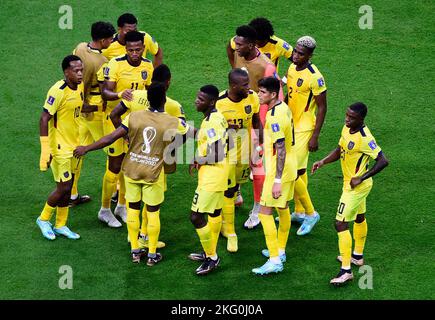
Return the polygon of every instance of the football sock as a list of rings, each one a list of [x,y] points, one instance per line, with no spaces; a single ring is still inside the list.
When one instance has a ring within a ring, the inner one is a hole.
[[[217,245],[220,232],[222,224],[222,215],[220,215],[215,217],[209,216],[208,219],[208,223],[210,226],[212,238],[212,245],[215,251],[217,251]]]
[[[71,191],[71,200],[73,200],[77,199],[78,195],[78,183],[80,176],[83,161],[83,157],[82,157],[78,164],[78,165],[75,172],[74,173],[74,179]]]
[[[357,255],[362,257],[364,249],[368,228],[366,219],[364,219],[364,221],[360,223],[358,223],[354,222],[353,227],[353,238],[355,242],[354,251],[354,255]]]
[[[56,217],[55,228],[60,228],[66,225],[67,220],[69,211],[68,205],[67,207],[57,207],[56,213]]]
[[[258,203],[260,202],[261,196],[262,191],[265,178],[265,175],[253,175],[253,187],[254,201]]]
[[[234,224],[235,214],[234,197],[230,198],[224,197],[224,204],[222,210],[222,228],[226,234],[235,234],[235,228]]]
[[[342,269],[350,269],[350,265],[352,246],[352,238],[349,230],[344,230],[346,231],[338,232],[338,237],[339,251],[342,258]]]
[[[147,213],[146,205],[144,205],[142,209],[142,217],[140,233],[141,235],[146,236],[147,234],[147,226],[148,222]]]
[[[46,202],[42,211],[40,215],[40,219],[44,221],[49,221],[51,218],[53,214],[55,207],[52,207]]]
[[[139,223],[139,218],[140,210],[134,209],[132,209],[128,207],[127,210],[127,223],[128,235],[130,240],[131,250],[139,249],[138,239],[139,229],[140,221]]]
[[[277,236],[277,232],[274,219],[272,215],[268,215],[261,213],[260,212],[259,216],[263,229],[265,236],[267,248],[268,248],[270,257],[278,257],[279,255],[278,244]]]
[[[288,238],[291,225],[290,212],[289,208],[284,209],[278,208],[277,209],[279,216],[278,240],[278,248],[285,251]]]
[[[151,212],[147,211],[148,224],[147,229],[149,241],[148,243],[149,245],[149,253],[154,254],[156,253],[157,244],[160,231],[160,219],[159,215],[160,211],[160,210],[153,212]]]
[[[112,172],[107,168],[103,179],[102,192],[102,208],[110,208],[111,198],[116,189],[116,185],[118,178],[118,174],[116,174]]]
[[[125,205],[126,203],[125,195],[126,191],[125,184],[124,175],[125,174],[121,173],[119,175],[119,190],[118,201],[118,205]]]
[[[302,205],[300,207],[295,200],[295,212],[304,212],[308,215],[312,215],[314,213],[314,209],[310,196],[308,192],[307,186],[305,182],[302,178],[304,176],[300,176],[295,182],[295,186],[294,193],[297,198],[298,198],[298,202]]]
[[[209,223],[207,223],[204,227],[200,228],[197,228],[196,231],[199,237],[202,246],[204,251],[205,252],[207,257],[210,257],[216,255],[216,250],[213,249],[212,239],[212,235]]]

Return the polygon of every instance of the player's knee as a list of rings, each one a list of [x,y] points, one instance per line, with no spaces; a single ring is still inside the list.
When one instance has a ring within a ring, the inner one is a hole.
[[[335,223],[335,228],[337,232],[341,232],[347,230],[348,228],[348,223],[343,221],[340,221],[336,220]]]
[[[206,224],[207,223],[202,214],[198,212],[193,212],[192,210],[190,218],[192,223],[196,229],[198,229],[204,227]]]
[[[141,202],[139,201],[137,202],[129,202],[129,208],[136,210],[140,210],[141,204]]]
[[[213,217],[218,217],[221,213],[222,209],[218,209],[213,212],[215,213],[209,213],[209,216],[215,218]]]
[[[356,223],[360,223],[364,222],[365,218],[365,215],[363,214],[358,214],[356,217],[355,221]]]

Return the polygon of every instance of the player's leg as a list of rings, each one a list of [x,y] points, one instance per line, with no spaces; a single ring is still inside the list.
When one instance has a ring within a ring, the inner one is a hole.
[[[298,177],[295,183],[295,195],[297,194],[300,202],[301,202],[304,208],[303,220],[301,225],[297,232],[297,235],[305,235],[311,232],[311,231],[319,220],[320,220],[320,216],[314,209],[307,187],[303,178],[305,176],[306,178],[306,169],[301,169],[303,170],[298,170]],[[295,212],[293,219],[298,220],[301,216]]]
[[[118,201],[114,211],[114,215],[120,217],[123,222],[125,223],[127,218],[126,197],[125,199],[126,189],[125,184],[124,175],[121,171],[118,176],[119,187],[118,196]]]
[[[234,220],[235,222],[235,213],[234,198],[238,187],[237,183],[236,185],[228,189],[224,193],[224,198],[222,210],[222,228],[221,232],[224,237],[227,237],[227,250],[230,252],[238,252],[238,239],[236,234]]]
[[[354,248],[351,259],[351,263],[355,265],[360,266],[364,265],[363,254],[366,240],[368,229],[366,218],[364,213],[360,213],[362,214],[358,214],[353,225],[353,230]],[[364,205],[365,207],[365,202]]]
[[[257,227],[260,223],[258,216],[260,209],[260,205],[261,195],[265,177],[265,173],[264,168],[262,162],[258,162],[257,164],[251,164],[251,171],[253,174],[253,188],[254,204],[252,210],[250,211],[248,219],[245,221],[244,226],[247,229],[253,229]]]

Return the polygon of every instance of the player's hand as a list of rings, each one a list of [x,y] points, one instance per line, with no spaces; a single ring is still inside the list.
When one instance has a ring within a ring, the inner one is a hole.
[[[356,187],[357,186],[363,182],[361,181],[363,181],[361,177],[353,177],[352,179],[351,177],[350,185],[352,189]]]
[[[39,168],[40,166],[40,171],[47,171],[50,165],[51,159],[50,149],[49,144],[49,140],[48,136],[40,136],[41,150]]]
[[[74,157],[79,158],[83,156],[87,153],[86,147],[84,146],[78,146],[73,152]]]
[[[282,186],[281,183],[274,183],[272,189],[272,195],[274,199],[278,199],[281,195],[282,190]]]
[[[128,101],[132,101],[133,99],[133,93],[132,95],[133,90],[131,89],[127,89],[123,91],[121,95],[122,98]]]
[[[318,137],[317,137],[313,135],[310,139],[308,146],[308,148],[310,152],[314,152],[318,150]]]
[[[311,172],[311,174],[313,174],[324,165],[324,163],[321,159],[320,161],[315,162],[312,167]]]
[[[228,123],[228,129],[232,129],[237,130],[240,128],[239,125],[231,123]]]
[[[189,175],[193,177],[194,176],[193,174],[193,170],[199,170],[199,169],[201,165],[199,164],[195,161],[193,162],[189,165]]]

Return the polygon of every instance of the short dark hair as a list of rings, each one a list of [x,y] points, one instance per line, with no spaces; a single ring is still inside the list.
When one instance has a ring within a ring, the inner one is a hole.
[[[219,96],[219,91],[217,87],[213,85],[209,84],[207,85],[205,85],[200,88],[200,91],[206,94],[211,98],[215,100],[217,100]]]
[[[171,79],[171,73],[169,67],[165,64],[160,64],[159,66],[154,69],[151,82],[165,82]]]
[[[356,102],[349,106],[349,110],[350,109],[353,111],[358,113],[363,119],[366,117],[367,113],[367,107],[364,103],[360,102]]]
[[[234,83],[234,79],[237,77],[249,77],[249,76],[248,72],[244,69],[240,68],[235,68],[231,70],[228,75],[228,80],[230,84],[233,83]]]
[[[63,60],[61,66],[62,66],[62,70],[65,71],[66,69],[70,67],[70,62],[75,61],[81,61],[81,60],[78,56],[74,55],[67,55]]]
[[[155,110],[159,109],[165,104],[166,100],[166,93],[165,87],[162,83],[158,82],[154,82],[148,87],[147,92],[147,98],[150,104],[151,108],[155,109]]]
[[[267,77],[260,79],[258,82],[258,87],[261,87],[266,89],[267,91],[272,92],[279,94],[280,88],[280,81],[277,79],[273,77]]]
[[[136,31],[130,31],[126,33],[125,38],[125,42],[136,42],[141,41],[143,44],[144,42],[144,34],[140,32]]]
[[[122,27],[126,24],[137,24],[137,19],[133,14],[129,13],[125,13],[118,17],[117,23],[118,27]]]
[[[271,23],[268,19],[261,17],[259,17],[254,19],[249,22],[249,26],[250,26],[255,29],[255,30],[257,34],[257,40],[269,40],[271,36],[275,35],[274,34],[274,30],[273,27]]]
[[[116,31],[112,24],[109,22],[98,21],[98,22],[93,23],[91,27],[91,36],[94,41],[95,41],[112,37],[116,32]]]
[[[239,26],[236,30],[236,35],[242,37],[246,38],[249,41],[247,42],[255,43],[255,42],[257,38],[257,33],[254,28],[248,25],[241,25],[243,26]]]

